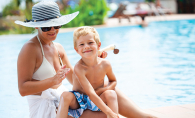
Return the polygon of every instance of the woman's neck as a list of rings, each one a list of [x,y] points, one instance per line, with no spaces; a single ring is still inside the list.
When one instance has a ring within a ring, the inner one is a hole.
[[[38,36],[40,40],[42,45],[49,45],[53,44],[52,41],[48,40],[39,34],[36,36]]]

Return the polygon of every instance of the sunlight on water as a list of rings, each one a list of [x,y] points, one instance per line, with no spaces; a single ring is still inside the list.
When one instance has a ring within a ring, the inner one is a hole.
[[[148,27],[144,28],[137,26],[130,26],[110,28],[98,28],[102,44],[102,47],[112,44],[116,44],[120,51],[118,55],[114,55],[112,52],[108,52],[108,56],[106,59],[110,61],[114,72],[117,78],[118,84],[117,83],[118,88],[137,104],[140,108],[149,108],[173,105],[187,104],[195,102],[194,96],[195,92],[195,25],[195,20],[182,20],[180,21],[176,21],[156,22],[150,23]],[[28,117],[28,104],[26,98],[19,95],[17,84],[17,57],[22,45],[34,35],[22,35],[0,36],[0,66],[1,81],[0,86],[0,105],[4,107],[0,107],[0,118],[6,118],[10,117],[15,118],[24,118]],[[74,66],[76,62],[80,59],[80,56],[74,51],[72,38],[73,32],[59,34],[56,41],[62,44],[64,47],[72,65]],[[70,91],[72,86],[66,81],[63,82]]]

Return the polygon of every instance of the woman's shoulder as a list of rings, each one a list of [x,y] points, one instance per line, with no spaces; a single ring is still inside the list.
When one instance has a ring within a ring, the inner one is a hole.
[[[25,53],[34,54],[32,53],[38,51],[39,48],[38,43],[37,41],[36,43],[35,37],[31,39],[24,44],[20,52],[21,53]]]
[[[60,43],[54,42],[53,42],[55,46],[59,49],[63,49],[63,47]]]
[[[60,54],[62,55],[66,52],[65,51],[63,47],[60,43],[54,42],[53,42],[55,47],[56,47]]]

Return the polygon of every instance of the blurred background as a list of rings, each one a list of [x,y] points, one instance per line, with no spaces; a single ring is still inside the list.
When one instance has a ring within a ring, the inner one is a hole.
[[[191,14],[195,12],[195,0],[52,0],[57,2],[61,11],[62,15],[71,13],[76,11],[80,11],[80,15],[76,17],[76,19],[71,22],[63,27],[65,28],[70,27],[76,27],[86,25],[100,25],[105,24],[106,20],[110,18],[119,18],[119,22],[120,22],[122,18],[127,18],[135,16],[140,16],[141,20],[143,21],[145,20],[145,16],[169,14]],[[14,20],[19,20],[32,19],[31,16],[31,9],[33,5],[42,0],[1,0],[0,9],[0,35],[5,34],[21,34],[32,33],[34,29],[20,26],[14,24]]]

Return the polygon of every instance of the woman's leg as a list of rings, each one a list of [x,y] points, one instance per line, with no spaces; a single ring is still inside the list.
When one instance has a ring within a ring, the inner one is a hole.
[[[142,112],[144,111],[140,108],[129,98],[116,87],[115,89],[115,93],[116,91],[118,101],[119,113],[120,114],[128,118],[157,118],[149,114]],[[108,85],[108,81],[107,83],[106,81],[104,86],[107,86]]]
[[[147,114],[143,113],[141,109],[132,101],[124,94],[117,88],[115,88],[115,90],[117,94],[119,109],[119,114],[120,114],[128,118],[145,118],[144,116]]]

